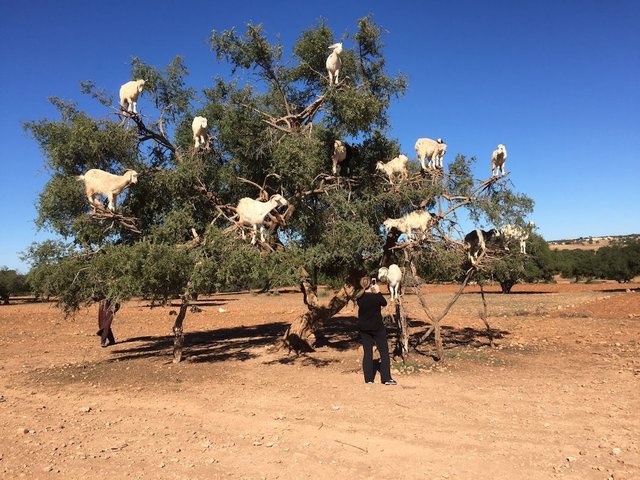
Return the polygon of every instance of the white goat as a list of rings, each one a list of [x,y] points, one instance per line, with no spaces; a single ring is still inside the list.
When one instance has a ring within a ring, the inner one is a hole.
[[[425,163],[425,158],[429,159],[428,168],[443,168],[443,158],[447,150],[447,146],[441,138],[434,140],[427,138],[419,138],[414,147],[423,170],[426,170]]]
[[[138,97],[143,91],[145,80],[140,79],[130,81],[122,85],[119,92],[120,98],[120,106],[122,110],[126,110],[130,112],[137,113],[137,101]]]
[[[207,118],[200,116],[196,116],[192,122],[192,127],[193,137],[195,144],[195,148],[197,149],[201,146],[208,147],[208,129]]]
[[[505,147],[503,144],[499,144],[492,154],[491,165],[491,172],[492,176],[500,176],[501,173],[503,177],[506,174],[504,168],[505,163],[507,158],[507,152]]]
[[[332,169],[333,175],[337,175],[337,168],[339,163],[341,166],[341,174],[344,169],[348,175],[350,172],[349,164],[355,155],[355,148],[348,144],[339,140],[335,140],[333,153],[331,158],[332,162]]]
[[[328,72],[329,80],[329,85],[333,85],[338,83],[339,75],[341,66],[341,62],[340,55],[343,49],[342,43],[336,43],[328,47],[332,52],[328,57],[326,61],[326,68]]]
[[[408,179],[408,158],[405,154],[400,154],[399,156],[386,163],[386,164],[380,161],[376,163],[376,169],[385,173],[389,179],[390,183],[393,184],[393,178],[396,174],[400,174],[402,180]]]
[[[84,181],[86,195],[94,210],[102,205],[95,197],[98,195],[105,195],[108,199],[108,209],[113,212],[115,211],[115,203],[117,195],[130,185],[138,182],[138,173],[133,170],[126,170],[124,174],[120,176],[116,175],[97,169],[90,169],[83,175],[78,176],[76,179]]]
[[[519,242],[520,250],[521,254],[526,254],[526,241],[529,237],[535,227],[535,223],[531,221],[524,227],[509,224],[505,226],[501,229],[501,233],[504,238],[506,243],[513,241]],[[505,249],[509,250],[508,245],[505,245]]]
[[[414,236],[414,230],[419,230],[422,234],[421,238],[424,239],[428,230],[432,218],[430,214],[423,210],[417,210],[396,219],[389,218],[384,221],[383,224],[388,233],[393,228],[394,228],[401,232],[406,234],[409,239],[418,238]]]
[[[400,287],[402,279],[402,272],[400,268],[397,264],[393,264],[388,267],[381,267],[378,272],[378,279],[381,281],[386,281],[388,285],[391,298],[392,302],[399,298]]]
[[[464,244],[467,250],[469,259],[472,265],[475,265],[479,257],[483,256],[486,252],[486,243],[490,241],[491,239],[500,237],[501,235],[499,230],[493,229],[486,231],[479,229],[473,231],[468,233],[464,238]]]
[[[264,202],[247,197],[240,199],[236,209],[239,218],[238,223],[242,226],[251,226],[253,229],[253,234],[251,244],[255,244],[257,235],[258,225],[260,225],[260,231],[261,241],[265,243],[264,230],[264,221],[267,214],[275,208],[288,205],[287,199],[278,194],[274,194],[268,201]],[[245,239],[244,229],[241,236]]]

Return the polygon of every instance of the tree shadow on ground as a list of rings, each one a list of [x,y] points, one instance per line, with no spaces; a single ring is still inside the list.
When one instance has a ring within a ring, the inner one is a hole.
[[[192,362],[214,362],[228,360],[238,360],[242,361],[258,357],[259,353],[255,349],[270,347],[277,344],[288,326],[287,322],[274,322],[252,326],[241,326],[237,327],[185,333],[185,358]],[[172,335],[148,336],[130,338],[117,343],[114,347],[113,353],[118,355],[113,361],[132,360],[153,357],[166,357],[171,355],[174,339]]]
[[[628,287],[619,287],[621,288],[607,289],[598,289],[595,291],[606,293],[623,293],[632,292],[636,293],[640,292],[640,288]]]
[[[490,342],[489,333],[486,328],[473,328],[471,327],[457,328],[449,326],[442,326],[441,334],[444,350],[449,350],[464,346],[475,348],[490,346]],[[435,351],[435,342],[433,334],[421,344],[415,347],[414,351],[421,355],[432,356]],[[509,331],[491,328],[491,334],[494,340],[503,339],[510,335]],[[415,346],[419,339],[426,331],[411,334],[410,344]]]
[[[235,327],[185,333],[185,343],[184,356],[187,361],[195,363],[218,362],[229,360],[244,361],[274,354],[272,348],[278,345],[288,326],[289,322],[272,322],[259,325]],[[167,359],[171,356],[174,339],[172,335],[132,337],[119,342],[111,348],[114,357],[108,361],[123,361],[157,357]],[[316,334],[316,349],[320,351],[327,350],[339,352],[357,349],[360,343],[356,317],[337,317],[327,322]],[[486,329],[458,328],[442,326],[442,337],[446,349],[462,346],[480,347],[489,344],[489,338]],[[281,350],[277,359],[267,359],[264,364],[299,364],[305,366],[323,367],[339,360],[314,357],[313,353],[309,355],[301,355],[287,354],[286,350]],[[412,333],[410,342],[413,346],[425,331],[428,324],[419,320],[409,319],[412,328],[421,327],[419,332]],[[390,345],[397,340],[398,328],[392,323],[386,323]],[[417,353],[426,354],[420,350],[433,349],[433,335],[416,349]],[[498,339],[510,335],[507,331],[492,329],[493,338]]]
[[[559,292],[547,291],[521,291],[513,290],[509,293],[504,293],[500,291],[485,291],[484,293],[486,297],[493,296],[503,296],[507,297],[510,295],[540,295],[557,293]],[[481,296],[481,292],[469,291],[467,292],[463,292],[462,295],[467,296],[465,295],[472,296]]]
[[[357,317],[350,316],[348,317],[341,317],[328,321],[316,334],[316,341],[315,348],[321,348],[326,347],[340,351],[344,351],[355,348],[359,345],[359,333],[357,327]]]
[[[278,345],[289,325],[289,322],[274,322],[259,325],[235,327],[185,333],[184,359],[194,363],[233,360],[243,361],[260,357],[270,353],[270,348]],[[112,352],[116,355],[111,361],[123,361],[154,357],[169,357],[172,351],[174,338],[171,334],[161,336],[142,336],[129,338],[118,342],[112,348]],[[359,340],[355,317],[339,317],[326,323],[317,334],[316,348],[343,351],[355,348],[359,345]],[[297,356],[293,354],[287,355],[287,350],[281,350],[282,358],[267,362],[287,364],[298,362],[303,365],[324,366],[337,360],[318,359],[311,356]]]

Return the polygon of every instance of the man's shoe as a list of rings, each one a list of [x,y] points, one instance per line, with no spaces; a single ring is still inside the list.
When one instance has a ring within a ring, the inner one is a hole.
[[[397,383],[394,379],[390,379],[390,380],[384,382],[385,385],[397,385]]]

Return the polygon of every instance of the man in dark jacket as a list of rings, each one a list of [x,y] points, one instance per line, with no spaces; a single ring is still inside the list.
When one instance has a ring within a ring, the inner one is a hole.
[[[373,360],[373,345],[376,344],[380,355],[380,368],[381,382],[386,385],[396,385],[396,381],[391,378],[389,353],[386,330],[382,319],[381,308],[387,305],[385,298],[380,292],[375,280],[364,276],[359,283],[364,291],[357,301],[358,305],[358,324],[363,346],[363,368],[365,383],[373,383],[375,376],[375,370]]]

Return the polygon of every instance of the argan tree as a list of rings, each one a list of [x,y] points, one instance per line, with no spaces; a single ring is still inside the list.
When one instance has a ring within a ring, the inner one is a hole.
[[[399,144],[389,137],[388,107],[408,86],[403,74],[390,75],[386,69],[380,28],[369,16],[359,20],[355,32],[338,39],[324,21],[302,32],[289,54],[279,42],[270,42],[261,25],[248,24],[243,35],[234,29],[210,34],[210,47],[217,60],[230,64],[232,75],[217,78],[200,95],[186,85],[188,70],[179,57],[162,70],[133,58],[131,79],[145,79],[145,89],[138,101],[138,115],[120,111],[113,97],[91,82],[84,82],[81,89],[102,105],[106,115],[96,119],[79,110],[75,104],[52,98],[61,118],[25,124],[41,147],[52,175],[39,198],[38,225],[58,233],[63,241],[33,245],[27,255],[32,260],[31,281],[42,293],[56,296],[67,313],[105,297],[119,302],[136,295],[162,302],[179,296],[182,304],[174,326],[174,360],[182,356],[183,324],[189,305],[198,294],[241,289],[262,289],[299,282],[308,311],[290,326],[281,344],[297,351],[312,349],[320,326],[340,311],[354,294],[358,278],[403,257],[396,232],[382,232],[382,221],[420,208],[434,211],[434,235],[412,244],[415,251],[437,244],[451,249],[461,245],[452,238],[458,209],[467,208],[477,218],[492,220],[522,201],[511,194],[506,182],[492,179],[475,186],[468,160],[458,156],[449,174],[412,172],[410,179],[398,187],[374,172],[376,161],[388,161],[401,153]],[[93,167],[119,174],[130,168],[139,172],[139,182],[121,194],[115,213],[102,208],[92,212],[76,177]],[[266,219],[268,239],[253,245],[242,238],[243,226],[237,223],[235,207],[243,197],[265,200],[277,192],[288,200],[287,209],[273,210]],[[346,140],[357,148],[349,174],[332,175],[330,158],[335,139]],[[324,66],[330,44],[344,40],[340,82],[330,87]],[[191,121],[196,114],[208,118],[210,142],[195,150],[191,136]],[[337,292],[324,303],[317,298],[318,281],[328,282]]]

